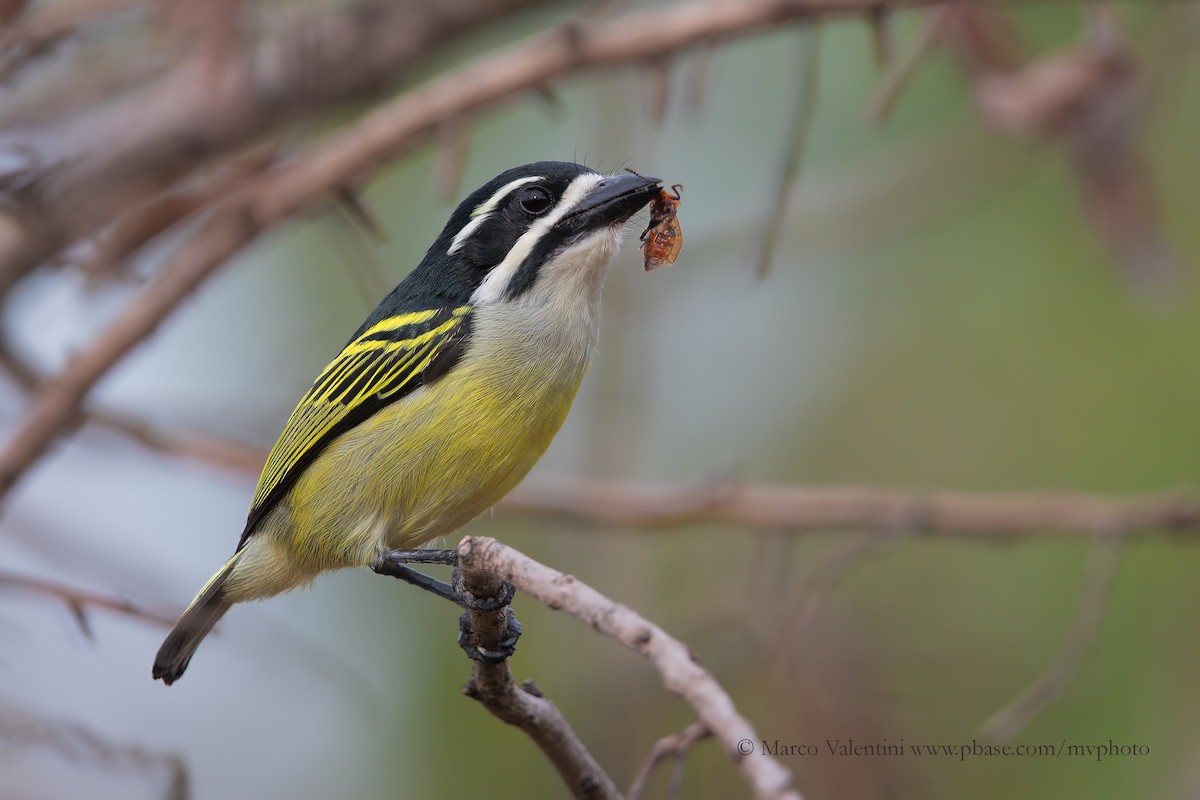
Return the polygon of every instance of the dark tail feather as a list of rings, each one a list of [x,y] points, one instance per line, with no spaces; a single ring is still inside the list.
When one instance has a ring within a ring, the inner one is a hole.
[[[184,612],[158,651],[152,671],[153,678],[162,680],[169,686],[183,674],[199,644],[232,605],[223,598],[223,586],[241,554],[237,553],[205,586]]]

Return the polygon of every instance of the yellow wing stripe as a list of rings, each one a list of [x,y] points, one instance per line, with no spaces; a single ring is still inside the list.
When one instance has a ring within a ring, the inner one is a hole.
[[[433,318],[438,312],[437,308],[424,311],[414,312],[384,319],[363,333],[360,338],[369,337],[379,333],[398,329],[407,326],[420,324]]]
[[[417,375],[422,374],[437,354],[437,348],[430,346],[425,352],[419,363],[410,369],[403,366],[399,366],[390,370],[384,380],[383,385],[390,383],[398,377],[403,377],[400,382],[385,389],[380,388],[377,393],[380,399],[385,399],[404,389],[413,379]]]
[[[440,313],[439,308],[423,311],[410,313],[387,318],[381,321],[364,332],[358,339],[367,339],[380,333],[386,332],[409,326],[421,324],[430,320]],[[470,306],[460,306],[453,310],[454,319],[460,318],[470,311]]]
[[[339,358],[354,354],[382,349],[385,353],[403,349],[408,349],[441,336],[456,326],[461,319],[461,315],[456,314],[444,323],[426,332],[413,337],[397,341],[372,339],[366,339],[379,325],[371,329],[345,348]]]
[[[327,403],[332,401],[332,396],[345,379],[356,367],[364,362],[367,357],[365,353],[350,357],[343,353],[335,361],[330,364],[314,386],[302,400],[302,406],[314,403]]]
[[[451,318],[427,331],[399,340],[369,337],[429,322],[446,311],[437,309],[404,314],[382,320],[355,339],[325,368],[295,409],[271,453],[260,479],[254,500],[255,507],[265,500],[272,490],[287,478],[288,473],[340,422],[375,394],[382,401],[402,391],[420,377],[432,362],[451,333],[471,310],[468,305],[453,309]]]
[[[313,446],[343,417],[345,413],[371,394],[370,387],[377,385],[377,378],[373,377],[365,382],[367,391],[360,391],[352,401],[346,403],[346,396],[357,380],[346,381],[358,365],[364,365],[370,353],[362,352],[347,358],[345,351],[327,369],[331,379],[323,382],[326,388],[318,394],[311,392],[304,398],[294,413],[277,448],[281,456],[286,453],[291,456],[272,460],[270,474],[264,473],[262,485],[274,485],[299,457]],[[386,363],[386,359],[380,359],[376,372]]]

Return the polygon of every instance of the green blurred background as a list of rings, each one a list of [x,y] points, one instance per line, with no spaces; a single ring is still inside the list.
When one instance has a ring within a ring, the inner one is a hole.
[[[789,110],[802,69],[796,29],[749,38],[718,49],[705,102],[691,109],[681,88],[698,55],[672,63],[674,90],[661,128],[648,120],[645,75],[629,69],[566,81],[557,111],[523,100],[472,123],[466,172],[454,199],[435,195],[432,147],[385,170],[365,195],[390,237],[375,244],[334,213],[292,224],[244,253],[99,389],[97,401],[172,429],[269,445],[299,394],[386,289],[418,261],[460,196],[514,163],[571,157],[610,171],[627,165],[684,185],[685,248],[677,265],[646,275],[632,241],[610,269],[599,354],[565,428],[530,480],[562,475],[681,485],[727,475],[769,484],[854,484],[974,490],[1073,489],[1112,493],[1192,487],[1200,470],[1200,305],[1194,288],[1200,230],[1192,221],[1200,172],[1200,73],[1185,41],[1200,31],[1194,8],[1118,7],[1136,52],[1158,70],[1143,148],[1153,168],[1163,229],[1187,270],[1177,284],[1148,296],[1124,277],[1083,212],[1078,184],[1059,146],[992,133],[979,122],[960,63],[942,50],[924,60],[885,125],[868,125],[862,111],[878,79],[868,28],[856,20],[825,26],[821,35],[817,99],[801,169],[769,276],[756,280],[752,264],[788,142]],[[1094,644],[1057,702],[1012,740],[1020,744],[1138,744],[1150,751],[1135,758],[829,756],[825,740],[962,745],[1052,663],[1075,619],[1089,550],[1085,539],[1035,535],[991,545],[977,538],[911,537],[854,555],[863,534],[754,533],[713,524],[651,533],[492,517],[475,521],[468,531],[495,537],[633,607],[688,643],[767,740],[819,746],[818,756],[782,758],[807,798],[1188,798],[1200,795],[1200,688],[1197,683],[1200,550],[1186,538],[1144,537],[1123,544]],[[180,754],[198,798],[565,797],[561,781],[529,741],[459,694],[470,669],[455,643],[456,611],[416,591],[362,572],[323,577],[311,591],[236,609],[175,688],[150,683],[149,666],[162,629],[97,613],[89,642],[51,602],[0,594],[0,685],[5,699],[149,749]],[[13,497],[0,550],[8,563],[161,607],[182,605],[234,546],[255,477],[173,460],[90,428],[58,450]],[[657,740],[694,719],[642,660],[572,620],[519,596],[514,606],[527,631],[511,664],[518,679],[535,678],[622,787]],[[9,335],[27,355],[50,369],[119,307],[132,288],[89,288],[67,274],[29,280],[9,301]],[[19,746],[0,756],[0,796],[161,797],[161,786]],[[747,797],[747,787],[716,743],[704,742],[686,760],[685,798]],[[1011,14],[1039,48],[1053,51],[1079,38],[1079,8],[1027,4]],[[465,58],[554,19],[536,14],[461,47]],[[647,796],[666,797],[668,769],[659,770]],[[48,318],[73,320],[45,334]],[[915,26],[899,18],[902,41]]]

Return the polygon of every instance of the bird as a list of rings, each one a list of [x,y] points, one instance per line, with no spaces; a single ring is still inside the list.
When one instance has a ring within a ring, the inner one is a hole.
[[[311,583],[320,572],[371,565],[386,551],[414,548],[461,528],[512,490],[544,453],[566,418],[597,343],[604,273],[621,246],[623,224],[659,194],[661,180],[629,172],[610,176],[574,162],[539,161],[504,171],[462,200],[419,264],[379,304],[301,398],[266,460],[235,552],[197,594],[163,642],[151,672],[169,686],[182,676],[201,641],[234,604],[268,597]]]

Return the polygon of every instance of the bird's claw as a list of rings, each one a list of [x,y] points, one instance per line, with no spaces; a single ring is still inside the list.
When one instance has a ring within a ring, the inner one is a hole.
[[[517,642],[524,630],[510,607],[505,607],[508,636],[496,643],[495,649],[481,647],[475,644],[470,619],[470,612],[464,612],[459,619],[460,632],[457,643],[472,660],[488,664],[500,664],[514,654]]]

